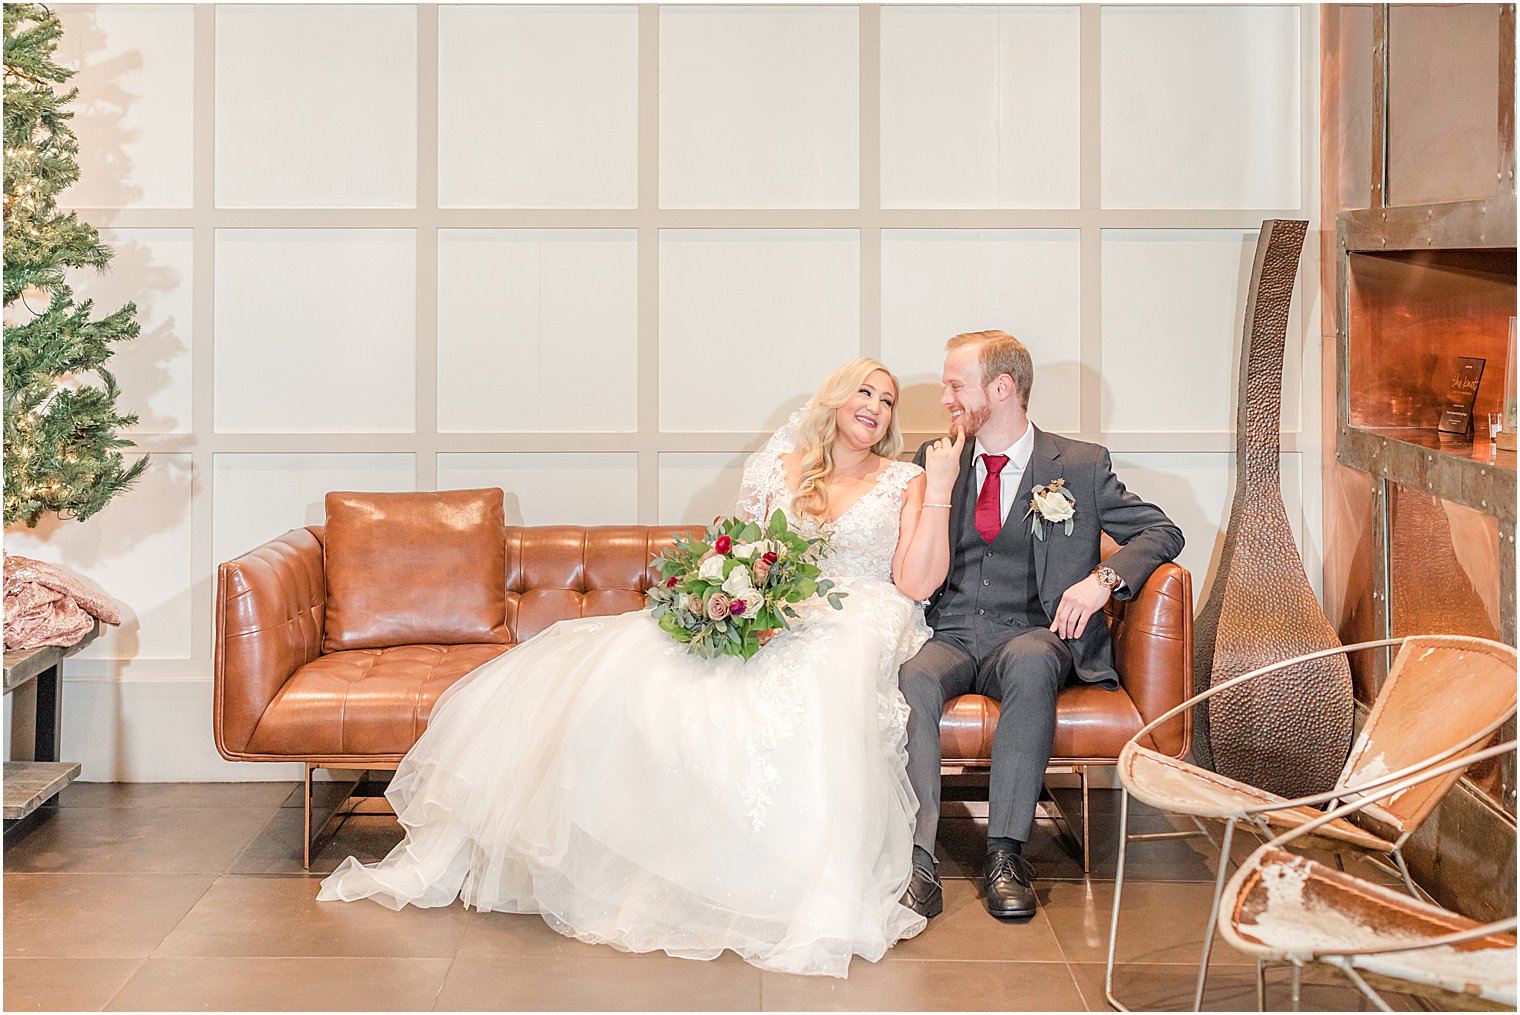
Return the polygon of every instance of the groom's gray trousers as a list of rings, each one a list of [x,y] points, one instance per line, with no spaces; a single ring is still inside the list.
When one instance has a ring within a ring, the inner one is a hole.
[[[933,638],[899,670],[900,687],[912,711],[907,724],[908,776],[919,802],[914,843],[933,854],[941,802],[940,721],[948,700],[966,693],[980,693],[1001,701],[1001,713],[992,747],[988,835],[1028,841],[1054,738],[1057,696],[1074,668],[1069,647],[1045,626],[1019,627],[971,616],[936,617]]]

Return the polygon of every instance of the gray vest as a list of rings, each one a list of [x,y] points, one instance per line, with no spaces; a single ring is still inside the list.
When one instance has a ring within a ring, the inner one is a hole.
[[[977,628],[986,624],[1047,627],[1051,622],[1040,600],[1034,554],[1034,539],[1023,513],[1031,496],[1033,468],[1025,468],[1017,494],[999,534],[989,545],[978,532],[975,523],[977,488],[974,471],[962,488],[960,538],[952,549],[948,580],[944,592],[935,603],[927,619],[931,627],[940,627],[941,618],[966,617]]]

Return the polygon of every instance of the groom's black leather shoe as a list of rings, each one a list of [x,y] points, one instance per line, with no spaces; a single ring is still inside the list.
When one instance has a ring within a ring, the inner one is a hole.
[[[983,870],[983,889],[985,906],[990,914],[1001,919],[1009,919],[1031,917],[1036,912],[1037,900],[1032,884],[1035,872],[1032,864],[1020,854],[1007,850],[994,850],[988,853]]]
[[[915,861],[908,888],[900,900],[900,904],[927,918],[932,918],[940,915],[943,909],[943,893],[941,884],[933,869]]]

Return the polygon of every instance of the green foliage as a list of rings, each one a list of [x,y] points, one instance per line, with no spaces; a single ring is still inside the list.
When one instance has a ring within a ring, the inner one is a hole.
[[[137,417],[117,411],[117,382],[104,365],[115,343],[135,338],[139,332],[133,303],[97,318],[91,300],[76,302],[65,276],[67,269],[89,267],[104,271],[112,255],[93,227],[57,210],[57,196],[78,179],[77,142],[67,123],[77,90],[55,91],[74,72],[52,61],[63,29],[53,13],[38,4],[4,4],[4,523],[35,525],[45,512],[83,520],[103,508],[111,498],[129,487],[147,467],[146,457],[127,468],[119,449],[134,446],[117,432],[137,424]]]
[[[817,595],[835,609],[842,609],[843,591],[834,591],[834,581],[821,577],[819,562],[829,550],[826,537],[805,537],[790,530],[783,511],[777,509],[764,528],[754,522],[734,518],[717,520],[698,540],[684,534],[652,564],[664,580],[647,590],[647,604],[660,628],[697,655],[708,659],[730,654],[748,660],[762,648],[762,636],[790,628],[789,619],[800,616],[793,607]],[[742,614],[719,609],[717,619],[708,614],[714,600],[721,596],[726,604],[739,597],[746,607]],[[731,597],[722,586],[741,569],[740,593]],[[705,578],[700,571],[705,561],[716,559],[716,574]]]

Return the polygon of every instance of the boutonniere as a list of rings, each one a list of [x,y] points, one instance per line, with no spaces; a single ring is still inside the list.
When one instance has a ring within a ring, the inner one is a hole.
[[[1044,540],[1043,522],[1063,525],[1064,533],[1068,536],[1073,532],[1076,509],[1075,497],[1065,488],[1065,479],[1054,479],[1050,484],[1033,487],[1032,498],[1026,517],[1032,516],[1031,531],[1038,539]]]

